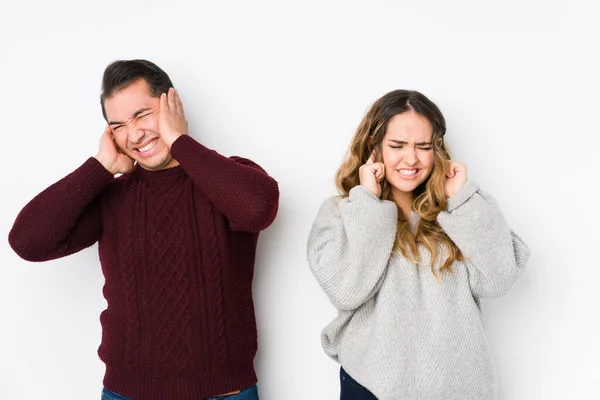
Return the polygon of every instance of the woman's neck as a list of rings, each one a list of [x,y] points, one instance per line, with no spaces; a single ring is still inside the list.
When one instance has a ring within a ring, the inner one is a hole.
[[[392,197],[397,205],[403,213],[406,218],[408,218],[412,212],[413,194],[412,192],[403,192],[396,190],[392,190]]]

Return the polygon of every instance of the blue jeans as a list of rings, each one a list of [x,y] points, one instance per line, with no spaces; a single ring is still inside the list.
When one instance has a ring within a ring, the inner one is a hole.
[[[242,390],[240,393],[226,396],[211,397],[203,400],[259,400],[257,386],[256,385]],[[103,388],[101,400],[134,400],[115,393],[105,388]]]
[[[342,367],[340,370],[340,400],[377,400],[377,398],[367,389],[354,380]]]

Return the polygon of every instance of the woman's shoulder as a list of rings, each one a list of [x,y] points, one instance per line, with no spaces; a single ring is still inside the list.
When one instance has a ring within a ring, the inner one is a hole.
[[[317,214],[317,219],[330,218],[340,218],[339,204],[343,197],[339,195],[334,195],[336,196],[331,196],[326,198],[322,203]]]

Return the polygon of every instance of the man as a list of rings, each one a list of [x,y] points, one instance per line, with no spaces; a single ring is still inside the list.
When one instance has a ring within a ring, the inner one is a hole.
[[[18,255],[29,261],[45,261],[73,254],[98,241],[100,260],[105,279],[103,292],[109,306],[101,315],[103,334],[98,353],[106,365],[103,398],[145,400],[196,400],[217,396],[229,396],[233,399],[258,399],[253,361],[258,346],[251,289],[258,232],[270,225],[277,213],[279,193],[277,183],[252,161],[237,157],[225,158],[189,137],[182,103],[167,74],[153,63],[144,60],[116,61],[107,67],[103,78],[101,104],[107,126],[100,140],[99,152],[76,170],[35,197],[19,214],[9,235],[9,242]]]

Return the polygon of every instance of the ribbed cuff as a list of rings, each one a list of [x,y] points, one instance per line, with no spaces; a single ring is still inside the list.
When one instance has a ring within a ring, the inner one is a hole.
[[[466,181],[463,185],[459,191],[454,195],[448,199],[447,210],[448,212],[452,212],[463,204],[475,194],[479,189],[479,185],[472,181]]]
[[[395,237],[397,227],[398,207],[394,202],[380,199],[376,196],[366,187],[359,185],[351,189],[349,193],[349,198],[340,200],[340,209],[348,235],[354,239],[366,244],[374,238],[380,238]]]
[[[234,364],[225,366],[211,365],[206,373],[191,375],[160,378],[149,376],[134,375],[122,370],[107,366],[106,372],[103,383],[106,388],[123,396],[138,400],[197,400],[212,397],[253,386],[257,383],[256,375],[252,364]]]
[[[370,190],[366,187],[361,185],[357,185],[349,191],[349,201],[358,203],[363,206],[379,208],[386,208],[391,209],[391,206],[396,204],[391,201],[383,200],[378,197]]]
[[[367,188],[361,185],[358,185],[350,190],[348,199],[346,201],[346,208],[349,207],[354,211],[352,217],[352,218],[367,224],[372,224],[374,220],[377,221],[388,220],[393,221],[394,227],[396,223],[398,208],[394,202],[380,199]]]
[[[114,177],[98,160],[93,157],[91,157],[85,162],[75,171],[71,174],[77,176],[77,180],[80,180],[86,184],[80,186],[79,190],[87,192],[94,196],[102,190],[107,185],[113,181]]]

